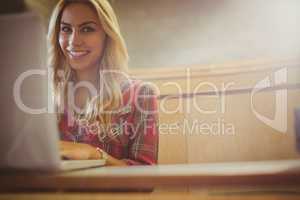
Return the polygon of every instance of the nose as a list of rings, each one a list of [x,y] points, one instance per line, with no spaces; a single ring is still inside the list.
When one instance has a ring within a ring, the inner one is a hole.
[[[75,46],[74,47],[82,45],[83,42],[80,34],[78,31],[73,31],[73,32],[70,37],[69,41],[69,45],[71,46]]]

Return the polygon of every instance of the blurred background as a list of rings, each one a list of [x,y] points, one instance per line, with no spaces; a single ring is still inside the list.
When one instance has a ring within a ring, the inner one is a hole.
[[[254,0],[250,1],[230,0],[157,0],[153,1],[145,0],[110,0],[119,18],[120,24],[129,49],[130,61],[130,67],[136,68],[147,67],[146,68],[183,66],[199,64],[212,64],[236,61],[252,60],[279,59],[288,59],[299,57],[300,53],[300,27],[298,23],[300,18],[300,1],[296,0]],[[26,0],[27,4],[42,14],[47,21],[51,11],[57,0]]]
[[[300,0],[254,0],[250,1],[232,0],[111,0],[112,5],[119,19],[121,30],[128,46],[130,58],[130,74],[153,84],[159,89],[159,117],[161,126],[172,126],[171,130],[160,129],[159,156],[159,163],[163,164],[265,160],[300,159],[299,153],[296,149],[294,110],[300,106],[300,11]],[[19,12],[28,8],[34,10],[42,16],[44,26],[47,27],[50,14],[57,0],[28,0],[24,2],[20,0],[13,0],[8,3],[3,3],[0,12],[5,13]],[[253,94],[254,88],[262,81],[268,81],[265,89]],[[273,124],[282,125],[282,130],[272,126],[257,116],[269,119]],[[201,128],[189,126],[182,126],[187,122],[191,126],[195,122],[206,126]],[[214,112],[206,113],[202,111],[216,110]],[[278,103],[283,106],[278,110]],[[275,121],[276,115],[280,119]]]
[[[114,4],[120,18],[120,22],[127,40],[131,57],[131,66],[136,67],[184,66],[194,64],[205,64],[230,62],[234,60],[241,60],[281,58],[285,58],[296,57],[300,55],[300,51],[299,47],[300,43],[300,27],[297,23],[300,18],[300,2],[296,0],[287,1],[279,0],[268,0],[264,1],[258,0],[250,1],[228,0],[215,1],[207,0],[158,0],[154,1],[142,0],[116,1]]]

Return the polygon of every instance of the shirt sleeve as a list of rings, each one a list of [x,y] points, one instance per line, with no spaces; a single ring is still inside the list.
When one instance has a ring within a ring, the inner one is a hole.
[[[157,164],[158,158],[158,144],[159,140],[158,117],[158,111],[157,96],[154,91],[154,90],[150,85],[145,83],[141,83],[137,88],[134,96],[133,103],[134,110],[133,113],[132,128],[128,148],[128,159],[122,159],[129,165],[153,165]]]

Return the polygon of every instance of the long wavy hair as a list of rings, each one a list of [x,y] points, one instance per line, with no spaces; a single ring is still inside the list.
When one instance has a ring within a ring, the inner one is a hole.
[[[53,73],[53,85],[55,101],[58,114],[58,120],[61,119],[63,113],[66,109],[65,106],[68,101],[67,95],[68,93],[68,83],[74,81],[74,73],[71,68],[67,63],[59,44],[59,37],[61,18],[65,7],[72,3],[83,3],[88,4],[94,8],[97,13],[102,26],[106,34],[106,39],[102,58],[99,64],[100,68],[99,73],[109,70],[127,73],[128,60],[129,60],[126,46],[123,38],[121,34],[117,18],[108,0],[60,0],[54,9],[54,10],[50,19],[48,31],[49,59],[48,63]],[[106,130],[110,127],[113,114],[111,111],[117,110],[121,104],[122,100],[120,81],[118,77],[118,73],[105,73],[100,79],[99,75],[99,85],[104,85],[96,98],[88,99],[86,108],[82,116],[89,121],[99,120],[101,124]]]

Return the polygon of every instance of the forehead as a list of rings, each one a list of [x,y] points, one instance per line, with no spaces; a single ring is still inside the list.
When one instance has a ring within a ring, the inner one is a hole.
[[[95,9],[90,5],[89,4],[81,3],[71,3],[65,7],[62,13],[61,21],[74,25],[78,25],[84,22],[89,21],[94,21],[95,23],[99,23],[99,19]]]

